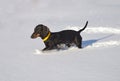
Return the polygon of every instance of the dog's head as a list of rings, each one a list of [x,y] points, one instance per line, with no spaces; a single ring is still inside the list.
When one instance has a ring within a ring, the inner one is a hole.
[[[31,36],[32,39],[39,37],[41,37],[43,39],[47,36],[50,31],[48,27],[41,24],[40,24],[36,26],[32,35]]]

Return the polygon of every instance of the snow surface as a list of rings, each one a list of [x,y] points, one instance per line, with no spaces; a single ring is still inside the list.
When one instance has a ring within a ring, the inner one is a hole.
[[[0,81],[120,81],[120,24],[120,0],[0,0],[0,50]],[[81,34],[83,38],[83,49],[79,49],[76,47],[72,47],[67,50],[53,51],[42,53],[41,51],[44,47],[43,41],[39,38],[34,40],[30,39],[32,33],[35,26],[40,23],[44,24],[49,27],[51,31],[59,31],[67,29],[71,29],[78,30],[82,28],[88,19],[89,23],[87,29],[83,32]]]

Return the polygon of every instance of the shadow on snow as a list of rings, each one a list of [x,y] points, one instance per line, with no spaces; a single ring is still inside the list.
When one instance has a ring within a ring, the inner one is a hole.
[[[112,34],[98,39],[96,39],[86,40],[82,42],[82,47],[84,48],[93,44],[97,42],[98,41],[108,38],[114,35]]]

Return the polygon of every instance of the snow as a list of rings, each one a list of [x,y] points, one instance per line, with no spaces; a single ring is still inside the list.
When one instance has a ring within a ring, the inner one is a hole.
[[[83,0],[46,0],[0,0],[0,37],[0,75],[0,81],[120,81],[120,53],[119,55],[120,49],[120,15],[119,17],[120,11],[120,1],[118,0]],[[33,32],[34,27],[40,23],[44,24],[49,27],[51,31],[59,31],[67,29],[71,29],[78,30],[84,27],[85,23],[87,20],[89,21],[88,26],[81,34],[83,38],[83,49],[79,49],[74,46],[66,50],[55,51],[55,50],[43,53],[41,51],[44,47],[43,41],[39,38],[33,40],[29,38]]]

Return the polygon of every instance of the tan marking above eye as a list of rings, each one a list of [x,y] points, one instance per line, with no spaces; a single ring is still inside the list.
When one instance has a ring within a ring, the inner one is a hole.
[[[36,34],[36,37],[40,37],[40,34]]]

